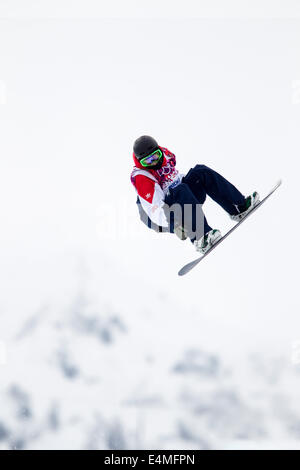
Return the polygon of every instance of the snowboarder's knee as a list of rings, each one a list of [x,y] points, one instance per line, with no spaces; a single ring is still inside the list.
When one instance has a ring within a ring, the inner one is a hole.
[[[205,180],[206,175],[208,175],[212,170],[208,167],[205,165],[201,164],[197,164],[195,167],[191,168],[187,174],[183,179],[184,182],[188,184],[194,184],[195,182],[198,183],[199,181],[204,182]]]
[[[198,172],[204,172],[211,171],[211,169],[205,165],[203,164],[198,164],[192,169]]]

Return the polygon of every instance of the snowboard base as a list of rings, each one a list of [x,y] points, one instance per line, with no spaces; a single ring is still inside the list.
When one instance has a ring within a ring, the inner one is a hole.
[[[187,264],[179,270],[178,275],[181,276],[185,275],[189,272],[213,250],[225,239],[242,223],[266,201],[282,183],[282,180],[279,180],[277,183],[267,195],[240,221],[233,227],[213,245],[205,254],[199,257],[193,261]]]

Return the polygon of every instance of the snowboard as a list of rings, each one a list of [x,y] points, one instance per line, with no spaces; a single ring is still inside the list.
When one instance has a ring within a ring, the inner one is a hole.
[[[221,243],[235,230],[254,212],[270,197],[281,184],[282,182],[280,179],[275,186],[271,190],[252,210],[248,212],[246,216],[241,220],[233,227],[213,245],[205,254],[190,262],[180,269],[178,273],[179,276],[183,276],[189,272],[209,254]]]

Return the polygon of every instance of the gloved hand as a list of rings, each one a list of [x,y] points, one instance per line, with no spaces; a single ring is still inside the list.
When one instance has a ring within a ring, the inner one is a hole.
[[[183,241],[187,239],[187,233],[182,225],[175,224],[174,228],[174,232],[179,239]]]
[[[163,208],[165,214],[169,225],[169,229],[172,233],[174,232],[179,239],[183,241],[187,239],[187,233],[183,226],[177,221],[174,221],[174,213],[172,218],[172,213],[170,212],[170,208],[168,204],[163,204],[162,208]]]

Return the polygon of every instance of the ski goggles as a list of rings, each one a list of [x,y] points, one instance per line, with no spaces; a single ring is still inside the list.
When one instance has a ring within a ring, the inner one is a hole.
[[[155,165],[159,162],[163,155],[162,151],[159,149],[157,149],[149,155],[145,157],[140,160],[140,164],[144,167],[150,167]]]

